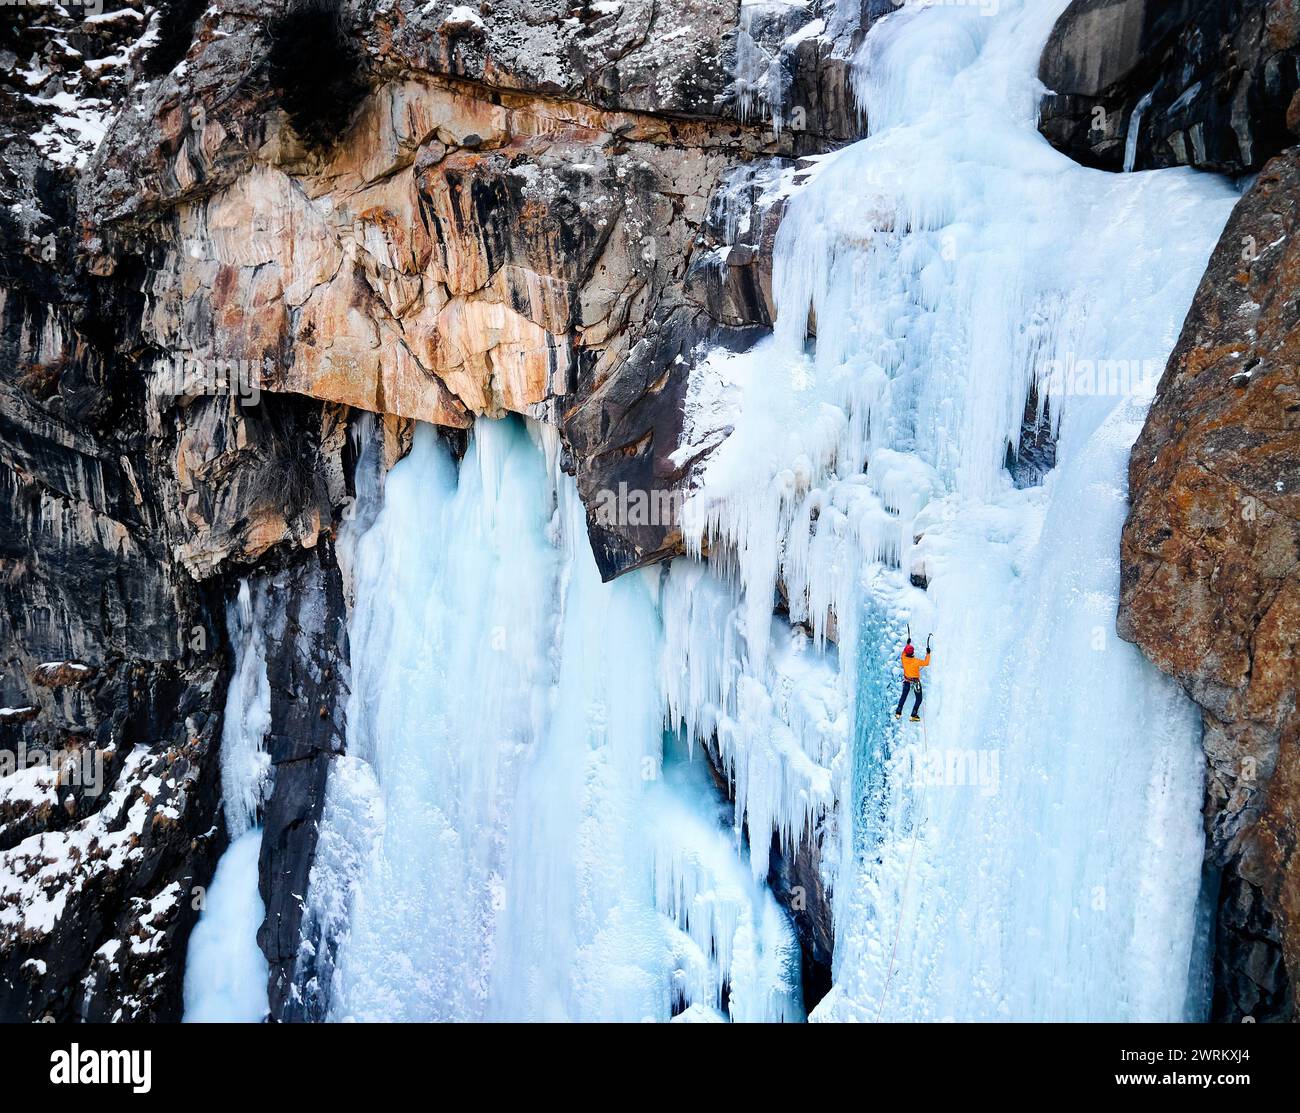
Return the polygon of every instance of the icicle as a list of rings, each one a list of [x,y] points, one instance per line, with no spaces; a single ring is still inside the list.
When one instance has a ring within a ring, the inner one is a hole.
[[[1154,95],[1154,89],[1146,93],[1136,104],[1131,114],[1126,135],[1125,150],[1123,169],[1125,173],[1131,173],[1135,169],[1137,149],[1140,138],[1141,122],[1143,115],[1152,102]]]
[[[798,1018],[799,968],[793,931],[771,895],[754,882],[734,839],[717,820],[717,796],[686,795],[663,783],[663,698],[658,681],[662,638],[657,573],[634,574],[603,585],[587,541],[585,514],[571,479],[562,473],[554,430],[481,420],[459,469],[428,427],[418,427],[412,451],[386,478],[383,508],[355,547],[356,602],[350,625],[354,685],[348,711],[348,755],[333,771],[308,906],[324,944],[303,957],[315,977],[307,992],[336,1019],[472,1019],[669,1020],[678,1009],[709,1016],[727,999],[730,1019]]]

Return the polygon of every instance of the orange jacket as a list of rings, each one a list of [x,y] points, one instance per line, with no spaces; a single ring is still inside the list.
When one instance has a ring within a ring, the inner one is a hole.
[[[920,679],[920,670],[930,665],[930,655],[928,651],[925,659],[919,659],[914,656],[908,657],[904,653],[901,657],[904,679],[914,681]]]

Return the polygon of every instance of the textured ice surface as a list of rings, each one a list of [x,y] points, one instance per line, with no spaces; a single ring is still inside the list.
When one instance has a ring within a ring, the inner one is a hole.
[[[662,1020],[691,1005],[699,1016],[727,1008],[734,1019],[798,1018],[798,951],[791,927],[769,893],[756,884],[718,813],[718,799],[683,771],[703,766],[678,760],[665,775],[657,572],[600,583],[572,482],[558,472],[554,435],[512,423],[481,422],[459,467],[430,427],[419,427],[412,453],[386,477],[382,510],[356,546],[348,764],[336,764],[331,781],[347,776],[352,792],[332,790],[322,838],[332,869],[313,878],[310,907],[326,907],[345,887],[347,910],[325,908],[321,918],[344,922],[329,994],[335,1019],[431,1019]]]
[[[764,887],[773,835],[783,850],[813,832],[835,908],[834,986],[813,1019],[1175,1019],[1185,1016],[1202,848],[1197,722],[1188,701],[1114,634],[1126,460],[1206,260],[1236,196],[1225,183],[1186,170],[1114,175],[1082,168],[1051,149],[1035,130],[1037,57],[1064,0],[1030,4],[910,4],[876,23],[858,59],[855,83],[871,137],[817,162],[803,182],[772,178],[789,202],[775,248],[776,335],[742,355],[717,351],[692,373],[684,444],[735,426],[701,473],[683,523],[694,556],[603,586],[595,570],[571,482],[557,471],[554,433],[482,421],[460,465],[428,427],[383,484],[366,480],[358,526],[340,548],[354,598],[348,757],[334,763],[307,913],[330,943],[316,991],[337,1019],[798,1019],[798,958],[790,925]],[[1039,485],[1017,487],[1009,473],[1031,391],[1056,427],[1056,464]],[[907,626],[936,643],[921,729],[892,720]],[[719,800],[701,761],[708,745],[735,786],[735,814]]]
[[[234,669],[225,702],[221,751],[221,774],[225,824],[231,843],[220,860],[189,943],[184,978],[184,1020],[189,1021],[261,1021],[268,1013],[268,965],[255,939],[266,912],[257,886],[261,833],[257,815],[271,783],[270,756],[263,747],[270,727],[270,687],[267,673],[264,626],[268,597],[263,589],[254,590],[243,580],[226,616],[234,654]]]
[[[1049,147],[1035,129],[1037,57],[1062,3],[910,6],[878,22],[858,58],[855,82],[872,134],[823,163],[813,181],[792,194],[777,239],[773,288],[779,313],[775,337],[740,355],[718,352],[696,374],[687,429],[731,419],[736,430],[713,456],[687,509],[688,539],[740,588],[739,653],[722,644],[722,656],[742,661],[733,689],[767,688],[782,633],[770,614],[778,591],[818,644],[834,629],[842,665],[837,684],[853,712],[852,760],[827,762],[843,845],[835,876],[835,987],[816,1018],[873,1019],[881,1009],[894,934],[899,953],[882,1014],[887,1018],[1177,1018],[1183,1013],[1202,849],[1197,724],[1187,701],[1114,634],[1127,456],[1208,256],[1236,196],[1224,182],[1189,171],[1112,175],[1079,167]],[[786,789],[804,774],[813,746],[781,746],[758,713],[731,740],[737,768],[780,752],[760,778],[768,807],[749,810],[751,841],[764,815],[783,834],[807,818],[809,800]],[[1017,490],[1005,468],[1034,382],[1059,426],[1058,463],[1042,485]],[[926,689],[926,734],[891,719],[907,622],[918,637],[933,632],[937,651]]]
[[[255,937],[264,916],[264,906],[258,894],[258,862],[262,829],[254,827],[235,840],[220,861],[205,899],[205,908],[191,936],[184,980],[184,1018],[186,1022],[258,1022],[268,1014],[268,966]]]
[[[238,839],[256,823],[258,811],[268,791],[271,774],[270,756],[263,746],[271,724],[270,702],[271,696],[265,656],[264,612],[268,604],[264,590],[258,589],[256,600],[248,582],[240,582],[234,605],[228,608],[228,623],[235,649],[234,674],[228,689],[224,712],[221,752],[221,767],[224,814],[228,832],[232,840]]]

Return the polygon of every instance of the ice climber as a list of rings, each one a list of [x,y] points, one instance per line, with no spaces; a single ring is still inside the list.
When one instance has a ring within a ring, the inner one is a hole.
[[[928,641],[925,659],[917,659],[914,648],[909,638],[902,652],[901,659],[904,678],[902,692],[895,711],[895,719],[901,718],[903,707],[914,684],[915,687],[915,698],[911,714],[911,721],[920,722],[919,710],[923,696],[921,677],[921,669],[929,666],[931,656]]]

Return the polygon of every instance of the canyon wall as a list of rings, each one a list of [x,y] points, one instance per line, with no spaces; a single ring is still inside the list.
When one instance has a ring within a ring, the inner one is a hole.
[[[848,61],[889,0],[756,12],[731,0],[463,5],[371,0],[335,8],[241,0],[149,6],[135,0],[92,20],[20,7],[0,33],[0,240],[6,264],[0,285],[0,760],[43,754],[47,764],[0,777],[0,1018],[173,1019],[180,1015],[183,950],[223,845],[218,762],[230,665],[225,613],[242,577],[261,577],[282,605],[283,624],[268,633],[273,787],[265,803],[261,875],[273,1016],[294,1017],[301,884],[310,867],[328,762],[344,747],[346,581],[334,542],[355,498],[360,411],[373,411],[388,464],[406,451],[412,418],[436,422],[454,439],[478,415],[524,414],[554,425],[586,506],[593,550],[605,578],[681,551],[675,518],[603,519],[596,507],[614,490],[678,497],[726,427],[680,445],[688,371],[704,347],[746,347],[772,325],[770,252],[784,193],[816,154],[862,135]],[[1219,887],[1215,1016],[1292,1017],[1298,965],[1295,875],[1296,392],[1290,240],[1297,169],[1290,151],[1263,169],[1216,252],[1133,459],[1120,630],[1184,684],[1205,712],[1210,852]],[[1136,166],[1190,165],[1231,174],[1257,171],[1294,140],[1297,79],[1294,5],[1080,0],[1069,7],[1043,55],[1043,133],[1075,159],[1119,170],[1132,125]],[[829,914],[822,899],[798,927],[817,971],[829,965]],[[818,877],[808,845],[772,866],[777,892]],[[53,766],[91,769],[89,784],[61,784]]]
[[[1269,163],[1234,212],[1210,263],[1130,463],[1131,512],[1123,535],[1121,634],[1138,643],[1161,669],[1179,678],[1203,712],[1207,776],[1206,813],[1209,861],[1223,872],[1218,901],[1214,1016],[1222,1020],[1294,1018],[1300,974],[1300,863],[1295,857],[1300,804],[1300,716],[1295,705],[1300,672],[1300,375],[1296,299],[1300,292],[1300,151],[1293,150]]]
[[[1129,162],[1138,170],[1183,165],[1233,175],[1254,171],[1296,140],[1300,122],[1300,11],[1289,0],[1075,0],[1058,21],[1041,59],[1040,76],[1048,92],[1041,109],[1041,130],[1056,146],[1085,164],[1118,172]]]
[[[1300,374],[1297,369],[1295,314],[1299,257],[1295,241],[1300,151],[1293,147],[1300,123],[1300,9],[1286,0],[1156,4],[1141,0],[1074,0],[1058,22],[1041,59],[1040,77],[1051,92],[1042,105],[1039,127],[1052,143],[1079,161],[1111,170],[1185,165],[1237,175],[1258,171],[1221,236],[1129,463],[1131,511],[1123,534],[1120,632],[1181,683],[1202,711],[1207,774],[1205,810],[1209,893],[1216,905],[1213,1018],[1227,1021],[1296,1019],[1300,972],[1300,864],[1294,857],[1300,801],[1297,639],[1300,633]]]
[[[226,612],[242,578],[259,579],[282,618],[267,634],[272,769],[260,865],[272,1016],[296,1017],[301,905],[330,758],[342,751],[348,676],[345,587],[333,540],[354,507],[360,412],[373,410],[389,466],[407,449],[412,418],[434,422],[453,437],[478,415],[524,414],[555,425],[589,511],[592,546],[606,578],[681,550],[675,516],[603,518],[592,512],[607,491],[671,497],[725,431],[678,455],[686,374],[703,346],[749,344],[771,323],[770,256],[781,176],[797,173],[797,158],[859,134],[846,60],[880,3],[824,19],[820,3],[779,27],[752,28],[753,83],[736,83],[740,12],[736,2],[566,6],[417,4],[135,3],[83,20],[81,11],[18,9],[0,34],[5,114],[0,182],[4,323],[0,364],[4,595],[0,616],[0,756],[23,770],[0,780],[0,1014],[7,1018],[176,1019],[184,948],[226,838],[219,811],[219,756],[230,664]],[[83,760],[102,774],[82,789],[54,770]]]

